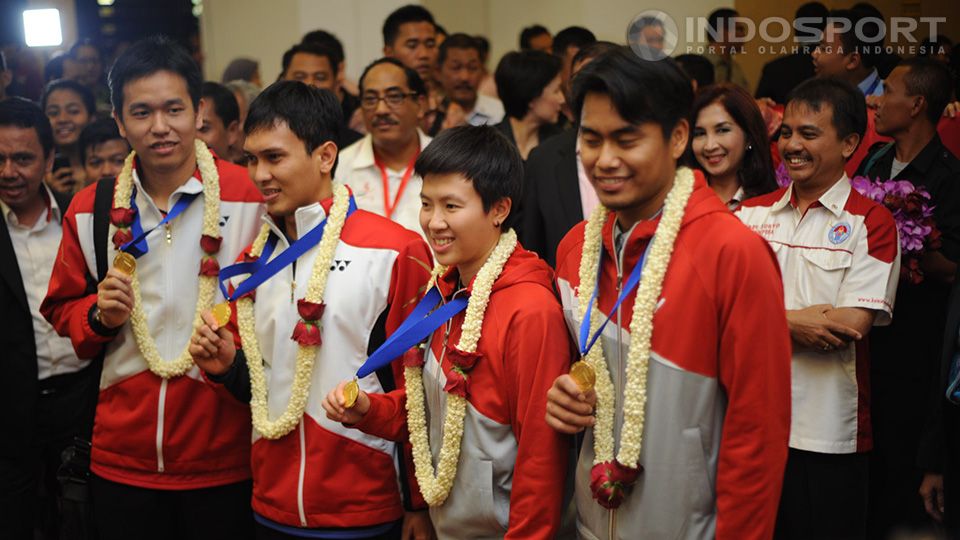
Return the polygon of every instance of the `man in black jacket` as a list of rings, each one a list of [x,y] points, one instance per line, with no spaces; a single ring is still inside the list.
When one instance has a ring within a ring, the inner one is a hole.
[[[45,537],[55,537],[58,523],[54,501],[41,505],[37,498],[39,482],[43,482],[46,492],[52,496],[59,492],[56,475],[62,452],[77,436],[89,438],[96,381],[90,362],[77,359],[69,339],[60,338],[39,312],[62,235],[61,219],[70,201],[43,185],[42,180],[53,164],[53,143],[51,126],[41,110],[30,102],[16,97],[0,102],[0,267],[0,370],[0,405],[5,433],[0,438],[0,539],[33,539],[33,527],[41,513]]]
[[[871,409],[875,443],[870,470],[870,538],[883,538],[895,526],[924,524],[925,516],[918,494],[922,472],[936,470],[935,464],[924,463],[917,469],[916,461],[929,392],[938,379],[941,337],[944,330],[947,299],[960,255],[960,161],[946,149],[937,134],[936,126],[952,92],[952,78],[945,66],[928,57],[905,60],[885,80],[876,115],[876,129],[879,134],[893,138],[895,142],[874,144],[856,174],[871,178],[906,180],[930,193],[934,219],[941,234],[941,246],[924,254],[917,265],[907,259],[902,264],[909,274],[900,282],[892,325],[874,330],[870,335],[872,400]]]

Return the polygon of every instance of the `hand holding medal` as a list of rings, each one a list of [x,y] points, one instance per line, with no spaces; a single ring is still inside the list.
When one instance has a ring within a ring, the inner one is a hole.
[[[111,329],[117,328],[125,324],[130,317],[134,306],[134,294],[132,286],[132,276],[136,268],[136,261],[132,255],[122,251],[117,254],[113,262],[113,266],[102,281],[98,285],[96,307],[93,316],[95,320],[105,327]]]
[[[221,375],[227,372],[235,361],[236,351],[233,334],[224,327],[229,322],[231,310],[229,304],[225,302],[215,306],[202,314],[202,322],[197,328],[188,345],[188,350],[195,364],[207,373],[214,375]]]
[[[584,394],[589,392],[594,389],[596,378],[596,374],[593,368],[583,359],[574,363],[571,367],[570,372],[570,376]]]
[[[336,388],[330,391],[322,402],[322,406],[330,420],[347,424],[354,424],[363,419],[370,407],[370,400],[366,393],[360,390],[357,378],[355,378],[351,380],[339,383]]]

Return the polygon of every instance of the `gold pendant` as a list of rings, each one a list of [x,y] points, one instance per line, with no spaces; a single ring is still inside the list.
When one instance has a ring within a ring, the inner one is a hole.
[[[570,375],[582,392],[588,392],[594,388],[596,377],[594,369],[584,360],[581,360],[576,362],[571,366]]]
[[[211,308],[211,314],[216,321],[219,328],[223,328],[229,323],[232,313],[230,303],[225,301],[217,304]]]
[[[122,251],[117,253],[113,261],[113,267],[126,274],[132,276],[136,269],[137,263],[134,256],[127,252]]]
[[[346,408],[351,408],[354,406],[359,395],[359,387],[356,377],[346,385],[343,387],[343,396],[344,400],[343,405]]]

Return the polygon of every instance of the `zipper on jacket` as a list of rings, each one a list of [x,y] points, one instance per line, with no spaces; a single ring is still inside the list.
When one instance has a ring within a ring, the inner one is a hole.
[[[435,398],[439,406],[440,402],[442,389],[442,385],[440,381],[440,375],[442,375],[442,365],[450,335],[452,331],[452,318],[445,323],[445,329],[442,344],[441,354],[438,359],[436,380],[436,384],[434,384]],[[466,289],[460,289],[452,295],[451,300],[457,297],[457,294]],[[441,413],[439,411],[435,414],[431,415],[431,419],[436,418],[442,418],[442,416],[437,416]],[[444,435],[443,430],[443,421],[440,422],[441,437]],[[446,300],[441,296],[441,303],[446,304]],[[432,335],[430,342],[432,344]]]
[[[159,393],[156,438],[157,470],[161,473],[165,470],[163,451],[163,435],[165,411],[165,402],[168,380],[162,379]]]
[[[295,302],[296,282],[296,261],[293,261],[291,266],[292,272],[292,276],[290,288],[290,302],[292,306]]]
[[[617,390],[614,396],[614,411],[616,411],[624,391],[624,383],[625,369],[623,364],[622,343],[622,314],[621,307],[618,305],[616,314],[617,320],[617,364],[618,370],[617,375]],[[617,268],[617,298],[622,294],[623,282],[623,255],[626,248],[625,244],[628,239],[624,239],[619,251],[615,259]]]
[[[307,527],[307,522],[304,507],[303,493],[306,462],[306,457],[305,434],[303,421],[302,417],[299,423],[300,461],[299,474],[298,480],[297,495],[297,501],[301,527]]]

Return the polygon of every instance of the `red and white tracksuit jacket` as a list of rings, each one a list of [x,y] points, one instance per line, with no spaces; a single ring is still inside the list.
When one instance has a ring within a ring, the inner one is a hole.
[[[618,510],[605,510],[592,497],[589,480],[594,457],[594,432],[586,429],[575,478],[579,536],[586,539],[688,538],[757,539],[772,537],[786,458],[790,421],[790,338],[786,322],[781,280],[775,257],[764,240],[741,224],[697,174],[694,192],[688,202],[654,317],[641,457],[642,473]],[[653,235],[660,218],[638,223],[630,231],[618,258],[613,237],[615,217],[611,214],[603,230],[603,255],[600,280],[599,309],[609,315],[620,289]],[[626,364],[630,340],[629,330],[635,294],[629,294],[606,327],[601,340],[616,392],[615,438],[618,448],[623,419],[622,409]],[[572,329],[580,329],[579,276],[585,221],[572,229],[557,248],[557,279],[565,314]]]
[[[298,427],[278,440],[263,439],[254,429],[252,456],[254,512],[282,525],[306,528],[338,528],[374,526],[402,518],[403,512],[394,443],[343,426],[328,419],[321,406],[322,399],[340,382],[351,379],[370,354],[412,311],[430,276],[432,256],[422,237],[383,217],[358,209],[348,218],[342,230],[323,298],[326,307],[321,318],[322,344],[317,350],[306,409]],[[299,317],[296,301],[304,297],[319,248],[315,246],[257,288],[254,307],[256,333],[266,370],[269,418],[277,419],[289,401],[299,345],[291,337]],[[324,220],[333,199],[297,209],[295,216],[298,238]],[[364,392],[379,393],[394,385],[379,376],[393,376],[402,386],[402,372],[397,361],[394,369],[370,375],[358,381]],[[271,216],[262,218],[279,238],[272,259],[290,246]]]
[[[147,488],[177,490],[210,487],[241,481],[250,478],[249,457],[250,422],[248,408],[236,402],[225,390],[215,390],[205,383],[196,366],[183,376],[165,380],[150,372],[135,342],[130,324],[123,325],[116,336],[100,335],[91,328],[90,316],[97,294],[87,294],[88,281],[97,282],[94,246],[94,205],[96,185],[89,186],[75,196],[66,215],[60,250],[41,311],[61,335],[70,337],[79,358],[92,358],[106,348],[94,428],[91,471],[111,481]],[[203,198],[201,194],[179,217],[147,238],[150,250],[137,260],[137,271],[148,325],[162,359],[178,358],[192,336],[200,265]],[[255,237],[263,210],[261,197],[242,167],[217,159],[221,195],[220,220],[222,243],[217,258],[221,266],[232,263],[244,247]],[[135,172],[136,201],[144,231],[162,221],[161,212],[145,192]],[[182,194],[202,192],[202,184],[197,173],[170,196],[169,209]],[[106,255],[110,264],[117,251],[108,239]],[[110,225],[109,238],[117,229]]]
[[[570,439],[552,430],[545,422],[546,393],[556,378],[569,370],[572,348],[560,308],[552,288],[552,270],[534,254],[518,247],[494,284],[477,349],[483,356],[469,373],[468,404],[456,479],[445,504],[429,509],[433,524],[440,539],[479,538],[553,539],[557,534],[563,509],[564,488],[569,463]],[[453,364],[444,356],[446,346],[458,343],[465,312],[460,313],[432,334],[423,374],[430,444],[435,464],[439,455],[447,394],[443,389]],[[395,440],[407,440],[405,389],[383,395],[370,394],[371,406],[363,420],[354,427],[371,434]],[[452,269],[437,282],[444,299],[468,294],[471,288],[457,291],[458,274]]]

